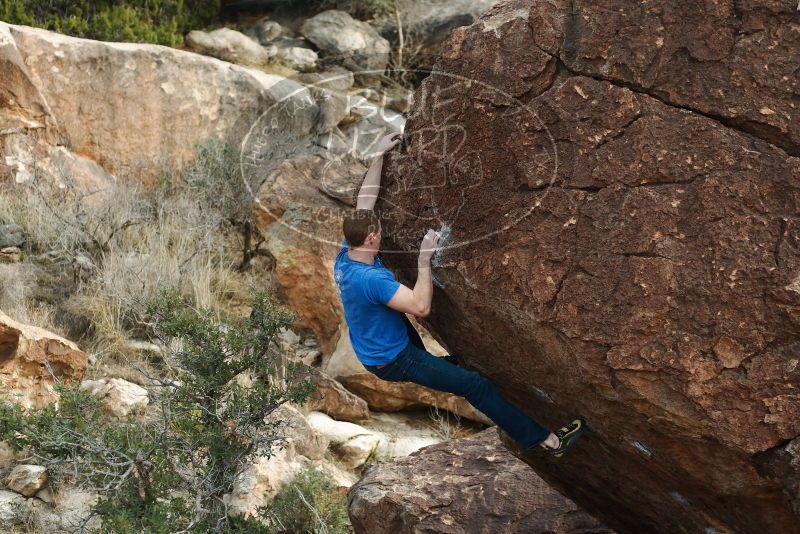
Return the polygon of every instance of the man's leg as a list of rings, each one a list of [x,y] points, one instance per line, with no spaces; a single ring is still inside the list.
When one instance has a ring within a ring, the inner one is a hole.
[[[485,414],[524,448],[534,447],[549,439],[551,433],[540,425],[528,417],[525,413],[502,397],[487,378],[475,371],[470,371],[448,362],[410,344],[404,368],[404,379],[436,390],[448,392],[464,397],[476,408]]]
[[[409,338],[411,343],[422,350],[426,350],[424,343],[412,324],[405,314],[402,315],[405,323]],[[445,360],[455,365],[460,365],[460,360],[458,356],[452,354],[442,358]]]

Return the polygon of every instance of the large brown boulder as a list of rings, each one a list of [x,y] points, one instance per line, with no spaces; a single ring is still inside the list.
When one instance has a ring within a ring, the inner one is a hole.
[[[348,510],[355,533],[378,534],[419,533],[423,532],[456,534],[473,533],[497,533],[608,534],[613,533],[569,500],[554,490],[527,465],[512,455],[500,441],[496,426],[471,436],[428,446],[407,456],[376,464],[348,491]]]
[[[436,259],[433,313],[426,322],[454,352],[492,379],[508,397],[551,428],[577,413],[586,416],[591,430],[566,461],[553,462],[540,454],[525,458],[549,482],[616,529],[627,532],[800,532],[796,450],[788,444],[800,434],[800,163],[798,58],[800,51],[796,3],[768,1],[716,4],[660,0],[646,3],[518,0],[497,4],[476,24],[453,31],[433,73],[417,91],[403,142],[384,164],[385,197],[378,203],[385,219],[385,247],[409,253],[384,255],[405,280],[414,280],[415,252],[427,227],[444,228],[447,239]]]
[[[58,395],[54,388],[54,380],[81,380],[87,365],[87,356],[73,342],[40,328],[18,323],[0,311],[0,397],[28,408],[40,408],[58,399]]]

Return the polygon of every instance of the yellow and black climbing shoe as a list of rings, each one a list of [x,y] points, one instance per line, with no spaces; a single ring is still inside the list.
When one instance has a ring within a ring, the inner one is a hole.
[[[586,428],[586,421],[582,418],[577,418],[555,432],[555,434],[559,440],[558,446],[554,448],[547,448],[548,452],[553,456],[559,458],[565,453],[584,432]]]

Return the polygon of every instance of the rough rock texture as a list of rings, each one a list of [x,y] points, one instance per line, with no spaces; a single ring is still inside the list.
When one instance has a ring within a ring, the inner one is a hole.
[[[30,180],[35,156],[79,180],[85,189],[100,187],[112,174],[144,181],[155,179],[165,164],[175,169],[194,157],[197,145],[212,140],[241,142],[261,115],[283,97],[295,105],[291,117],[281,116],[280,131],[288,144],[302,146],[317,135],[317,104],[299,84],[288,79],[185,51],[154,45],[104,42],[75,38],[39,29],[0,23],[0,65],[5,76],[0,79],[0,175],[11,174],[18,183]]]
[[[368,23],[353,19],[347,12],[339,10],[326,10],[306,20],[301,27],[301,34],[317,46],[327,57],[336,58],[342,62],[346,67],[358,70],[362,69],[382,71],[387,66],[390,47],[388,41],[379,35]]]
[[[612,533],[595,519],[547,485],[529,466],[512,455],[500,441],[495,427],[471,436],[426,447],[406,457],[371,467],[348,492],[348,511],[356,534],[441,533],[457,534],[476,533],[550,533],[555,534]]]
[[[351,469],[361,466],[377,449],[381,441],[385,441],[385,437],[380,433],[374,432],[356,424],[342,421],[337,421],[320,412],[312,412],[307,415],[308,424],[317,432],[326,437],[343,464]]]
[[[46,468],[42,466],[22,464],[14,467],[2,483],[9,489],[26,497],[31,497],[37,494],[48,482],[48,473]]]
[[[80,390],[85,391],[101,399],[104,407],[108,412],[117,417],[123,418],[133,413],[143,412],[149,403],[149,394],[145,388],[120,378],[114,378],[108,379],[104,378],[96,380],[86,380],[81,383]]]
[[[309,376],[315,388],[304,404],[305,409],[312,411],[321,411],[338,420],[351,421],[351,422],[365,420],[371,416],[366,401],[350,392],[340,383],[317,369],[308,367]]]
[[[201,54],[208,55],[233,63],[257,67],[268,65],[270,58],[277,53],[276,47],[266,47],[240,32],[227,28],[220,28],[210,32],[206,32],[198,30],[190,31],[185,38],[185,44],[189,49]]]
[[[54,377],[66,380],[80,380],[86,368],[87,356],[72,342],[40,328],[19,323],[4,314],[0,310],[0,396],[5,399],[17,403],[26,408],[35,407],[42,407],[59,398],[53,387]]]
[[[494,423],[462,397],[421,386],[411,382],[393,382],[382,380],[366,370],[357,358],[350,342],[347,327],[343,324],[341,337],[334,353],[325,363],[324,370],[357,396],[365,400],[370,408],[377,411],[398,411],[411,408],[428,407],[436,407],[477,422],[490,425]],[[435,350],[428,350],[435,354]],[[432,347],[430,343],[426,347]]]
[[[648,3],[516,0],[498,3],[476,24],[454,30],[444,47],[436,70],[416,92],[403,143],[384,163],[385,248],[415,252],[426,228],[448,225],[449,237],[435,260],[436,289],[432,314],[426,322],[450,349],[488,377],[529,413],[553,428],[578,412],[587,417],[591,431],[566,462],[555,463],[541,456],[526,458],[553,485],[620,532],[800,532],[800,499],[787,444],[800,434],[800,159],[800,82],[797,69],[800,45],[795,1],[701,2],[659,0]],[[389,254],[386,259],[407,280],[414,280],[414,254]]]
[[[228,502],[230,515],[254,515],[260,507],[267,505],[279,490],[282,485],[292,480],[297,473],[310,466],[316,461],[321,461],[328,446],[328,438],[315,430],[297,408],[285,402],[267,416],[267,420],[276,426],[276,433],[283,438],[268,455],[257,457],[237,478]]]
[[[26,499],[20,494],[13,492],[4,490],[0,490],[0,523],[6,527],[18,526],[24,524],[24,517],[28,508]]]
[[[266,248],[276,260],[275,273],[288,302],[301,316],[303,325],[311,328],[325,353],[331,354],[339,337],[339,327],[343,314],[333,278],[333,263],[341,238],[341,219],[345,205],[338,203],[319,191],[329,177],[352,171],[357,177],[367,171],[357,162],[348,163],[322,155],[302,155],[283,162],[268,176],[259,190],[254,207],[254,217],[257,227],[267,238]]]

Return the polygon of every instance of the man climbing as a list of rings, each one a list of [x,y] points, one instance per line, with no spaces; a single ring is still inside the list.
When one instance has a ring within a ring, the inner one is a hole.
[[[400,142],[400,133],[383,136],[377,147],[378,155],[372,162],[358,194],[356,209],[345,217],[343,224],[344,238],[334,266],[334,273],[349,330],[351,343],[358,358],[367,370],[385,381],[408,381],[463,397],[492,420],[526,450],[540,446],[556,457],[561,457],[584,431],[586,425],[582,419],[576,419],[556,432],[551,433],[503,398],[486,378],[476,371],[470,371],[458,366],[456,357],[439,358],[426,351],[421,340],[405,314],[424,317],[430,313],[433,292],[431,261],[440,237],[434,230],[428,230],[422,241],[418,258],[418,275],[413,289],[399,283],[378,256],[381,240],[380,220],[373,210],[380,188],[383,155]]]

